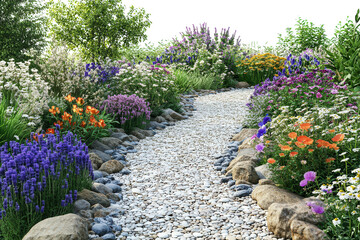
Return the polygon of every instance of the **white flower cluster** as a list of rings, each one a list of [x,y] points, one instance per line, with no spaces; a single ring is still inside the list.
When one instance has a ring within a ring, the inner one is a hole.
[[[20,110],[29,121],[28,125],[32,126],[36,124],[41,120],[39,116],[48,106],[48,94],[49,88],[46,82],[42,80],[36,69],[30,69],[30,61],[15,63],[12,58],[9,62],[0,61],[0,87],[1,99],[4,97],[10,97],[11,99],[10,103],[14,106],[17,104]],[[8,111],[13,111],[9,107]]]

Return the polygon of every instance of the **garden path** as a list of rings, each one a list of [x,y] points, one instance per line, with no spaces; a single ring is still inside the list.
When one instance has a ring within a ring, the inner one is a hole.
[[[226,184],[221,184],[220,180],[223,175],[215,171],[213,165],[215,156],[225,151],[235,130],[239,127],[246,113],[245,103],[253,89],[243,89],[198,97],[194,103],[197,109],[189,119],[181,121],[157,133],[154,137],[143,139],[136,148],[137,153],[131,153],[127,155],[127,159],[131,165],[130,169],[132,173],[128,175],[113,175],[124,183],[123,195],[125,199],[117,204],[126,211],[122,217],[113,220],[124,228],[120,239],[226,239],[277,239],[267,230],[264,211],[258,207],[251,197],[232,199],[233,193]]]

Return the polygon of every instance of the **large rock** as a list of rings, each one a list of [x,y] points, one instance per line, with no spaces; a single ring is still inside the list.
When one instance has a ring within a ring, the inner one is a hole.
[[[253,129],[245,128],[243,129],[238,133],[234,136],[233,135],[232,141],[242,141],[246,139],[246,138],[250,138],[259,131],[257,130],[259,129]]]
[[[104,144],[108,146],[112,149],[114,149],[118,147],[122,142],[120,139],[113,137],[102,137],[104,138],[100,138],[99,141]]]
[[[234,180],[243,180],[247,181],[251,183],[258,183],[259,179],[259,178],[255,170],[255,163],[252,161],[242,161],[235,164],[230,168],[226,169],[228,170],[226,174],[227,175],[231,173]]]
[[[150,137],[155,135],[154,131],[150,130],[146,130],[138,128],[134,128],[134,130],[138,132],[147,137]]]
[[[306,200],[286,204],[282,203],[272,203],[268,209],[267,218],[267,225],[269,230],[274,233],[277,237],[286,238],[291,238],[292,234],[291,227],[292,222],[296,219],[296,220],[301,221],[312,224],[318,224],[324,219],[322,215],[318,214],[316,216],[306,204]],[[299,222],[295,223],[293,227],[294,231],[294,235],[302,235],[304,229],[298,226]],[[320,201],[319,205],[323,204]],[[305,239],[303,238],[297,238],[300,239]]]
[[[120,172],[124,167],[124,165],[118,161],[116,160],[110,160],[104,163],[103,163],[99,169],[99,171],[103,171],[109,174],[116,173]]]
[[[269,208],[271,204],[276,203],[296,203],[302,200],[303,198],[286,190],[277,187],[273,185],[259,185],[257,186],[256,186],[251,195],[253,199],[257,201],[257,203],[261,208],[265,210]]]
[[[96,150],[102,151],[103,152],[107,150],[111,150],[113,149],[108,146],[97,140],[96,140],[89,146],[92,148]]]
[[[99,203],[100,204],[105,207],[109,207],[110,206],[110,202],[108,198],[103,194],[94,192],[87,189],[85,189],[78,193],[78,199],[83,199],[87,201],[92,205]]]
[[[272,173],[270,169],[269,168],[269,164],[267,163],[268,164],[264,164],[257,167],[255,167],[255,169],[260,179],[271,179]]]
[[[146,136],[138,131],[134,130],[132,130],[131,132],[131,136],[132,135],[139,139],[145,139],[146,137]]]
[[[89,153],[89,157],[91,161],[93,169],[96,170],[98,170],[103,163],[103,160],[95,153]]]
[[[238,156],[232,160],[226,170],[227,172],[231,170],[231,168],[232,168],[237,164],[241,162],[242,162],[250,161],[257,162],[257,158],[253,156],[249,155],[242,155]]]
[[[161,116],[157,116],[155,119],[155,121],[159,123],[166,122],[166,119],[165,118]]]
[[[240,156],[245,155],[250,156],[254,158],[258,158],[257,157],[258,152],[253,148],[247,148],[245,149],[239,149],[238,154],[237,152],[237,156]]]
[[[246,82],[238,82],[237,84],[236,82],[235,88],[246,88],[250,87],[250,84]]]
[[[131,141],[130,137],[125,133],[121,132],[115,132],[117,133],[113,133],[109,136],[112,137],[117,138],[123,142],[126,141]]]
[[[182,120],[186,119],[185,117],[180,114],[169,108],[164,110],[163,111],[162,115],[166,120],[166,116],[170,116],[172,119],[177,120]]]
[[[68,214],[60,216],[45,219],[41,221],[32,227],[28,233],[24,236],[23,240],[82,240],[86,240],[90,237],[88,235],[87,224],[85,220],[79,216],[75,214]]]
[[[74,212],[76,213],[82,210],[89,210],[90,208],[90,203],[87,201],[83,199],[78,199],[80,200],[75,201],[74,206]]]
[[[92,190],[96,192],[101,193],[105,195],[109,193],[112,193],[113,192],[111,188],[108,187],[101,183],[98,183],[94,182],[92,186]]]
[[[295,219],[290,223],[291,236],[292,240],[323,240],[327,239],[326,235],[323,231],[313,224]]]
[[[88,152],[93,153],[94,153],[99,156],[102,160],[104,162],[108,161],[112,159],[110,155],[103,152],[104,151],[95,150],[97,149],[93,149]]]

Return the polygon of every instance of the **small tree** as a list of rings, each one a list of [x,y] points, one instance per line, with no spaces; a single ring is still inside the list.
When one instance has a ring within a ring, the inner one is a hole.
[[[51,32],[55,39],[66,43],[70,49],[78,49],[84,59],[95,61],[95,59],[108,57],[115,58],[119,50],[123,47],[127,47],[132,44],[136,44],[148,37],[144,33],[150,25],[149,14],[147,14],[143,8],[135,9],[132,5],[127,13],[125,7],[121,4],[121,0],[70,0],[68,4],[57,1],[51,0],[49,13],[50,19],[49,23]]]
[[[278,40],[278,44],[284,51],[289,52],[294,54],[298,54],[304,51],[309,48],[310,49],[317,50],[321,47],[326,46],[328,39],[327,39],[323,25],[319,27],[315,26],[312,22],[299,18],[296,25],[295,30],[295,34],[291,28],[287,28],[286,31],[287,35],[283,37],[279,33]]]
[[[12,58],[16,61],[24,61],[30,59],[26,54],[30,49],[39,50],[44,46],[45,40],[45,31],[43,27],[45,20],[44,14],[42,14],[45,5],[43,0],[10,0],[6,1],[2,0],[0,2],[0,60],[4,60],[6,61]]]

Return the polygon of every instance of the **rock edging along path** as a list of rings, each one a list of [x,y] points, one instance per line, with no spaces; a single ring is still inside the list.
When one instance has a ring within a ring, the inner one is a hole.
[[[221,173],[215,171],[213,166],[214,156],[224,152],[234,131],[240,124],[246,113],[245,103],[253,89],[244,89],[234,91],[208,95],[197,98],[195,105],[197,109],[193,117],[177,123],[173,126],[169,127],[150,138],[143,139],[136,147],[137,152],[128,154],[127,159],[130,164],[131,175],[112,174],[116,178],[124,182],[123,191],[123,201],[117,202],[118,206],[126,213],[118,218],[114,218],[114,222],[123,227],[120,239],[264,239],[274,239],[272,234],[267,231],[265,213],[249,196],[239,199],[232,199],[233,194],[226,184],[220,184]]]

